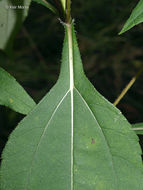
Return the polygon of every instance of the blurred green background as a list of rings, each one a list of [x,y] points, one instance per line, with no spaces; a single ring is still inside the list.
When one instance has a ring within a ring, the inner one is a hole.
[[[86,1],[80,0],[73,0],[72,7],[72,16],[75,20],[75,26],[85,72],[89,79],[100,93],[106,97],[109,101],[113,102],[117,97],[125,86],[140,68],[143,64],[143,23],[124,34],[120,36],[118,34],[126,20],[135,6],[137,2],[136,0],[128,1],[130,0],[90,0]],[[1,50],[0,55],[0,66],[4,68],[16,78],[34,99],[38,103],[41,98],[47,93],[57,80],[59,73],[62,47],[64,35],[64,29],[57,18],[46,8],[36,3],[32,3],[28,16],[16,38],[14,46],[14,60],[9,60]],[[143,75],[141,75],[134,85],[118,105],[119,108],[131,123],[142,122],[143,120]],[[0,105],[0,152],[1,152],[10,133],[16,126],[23,116]]]

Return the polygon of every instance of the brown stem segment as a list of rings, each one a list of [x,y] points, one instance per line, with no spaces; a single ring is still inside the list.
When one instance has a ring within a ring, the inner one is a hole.
[[[114,105],[116,106],[125,95],[135,82],[139,76],[140,76],[143,71],[143,66],[142,66],[135,76],[134,76],[123,90],[117,99],[115,100]]]
[[[71,0],[67,0],[66,3],[66,22],[69,24],[71,24]]]

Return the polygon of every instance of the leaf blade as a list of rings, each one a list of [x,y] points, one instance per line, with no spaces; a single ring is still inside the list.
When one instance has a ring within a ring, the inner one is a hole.
[[[31,1],[32,0],[25,0],[21,1],[17,0],[11,1],[13,0],[1,0],[0,3],[0,49],[4,50],[8,55],[11,55],[12,53],[13,42],[17,33],[19,30],[28,13],[28,9],[30,5]],[[20,9],[20,6],[25,6],[26,8],[24,9]],[[18,7],[19,5],[19,9]]]
[[[129,18],[126,22],[123,28],[119,34],[122,34],[130,29],[136,25],[142,23],[143,21],[143,0],[140,0],[137,5],[132,12]]]
[[[45,0],[32,0],[32,1],[40,4],[51,10],[53,13],[57,14],[58,12],[56,8],[51,4]]]
[[[35,106],[36,105],[32,98],[31,98],[17,81],[8,73],[4,70],[5,69],[0,68],[0,105],[4,105],[20,113],[24,114],[28,114]]]
[[[61,0],[61,3],[63,7],[63,8],[65,12],[66,6],[66,0]]]
[[[68,36],[68,30],[66,27],[66,32],[63,50],[63,54],[61,71],[59,79],[57,83],[45,97],[36,107],[19,125],[11,136],[3,154],[3,159],[1,171],[1,186],[3,190],[7,190],[11,187],[14,189],[33,190],[46,190],[47,188],[57,190],[77,189],[88,190],[96,189],[101,190],[114,190],[118,188],[118,190],[136,189],[141,190],[143,186],[142,181],[142,171],[141,150],[138,143],[138,138],[132,130],[130,125],[117,108],[116,108],[97,92],[85,76],[83,71],[82,64],[76,40],[74,29],[72,29],[72,38]],[[17,181],[13,181],[14,173],[20,173]],[[74,81],[74,87],[72,88],[71,78],[73,77]],[[70,58],[71,52],[73,56],[73,62]],[[15,172],[9,173],[8,168]],[[73,95],[73,109],[72,106],[72,93]],[[73,51],[68,51],[72,46]],[[13,163],[17,163],[17,169]],[[73,67],[73,71],[71,71],[71,64]],[[25,155],[24,160],[22,155]]]

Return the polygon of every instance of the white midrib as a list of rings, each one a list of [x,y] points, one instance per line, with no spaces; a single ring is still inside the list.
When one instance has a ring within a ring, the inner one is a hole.
[[[70,78],[70,85],[71,101],[71,190],[73,190],[73,114],[74,108],[73,97],[74,81],[73,63],[73,46],[72,31],[72,26],[71,24],[67,24],[68,41],[69,57],[69,62]]]
[[[69,190],[73,190],[73,95],[74,83],[73,66],[73,50],[72,33],[72,28],[71,28],[72,26],[67,24],[68,40],[69,59],[70,76],[70,87],[66,94],[63,97],[57,106],[52,115],[41,136],[38,144],[34,153],[34,158],[38,150],[44,135],[45,135],[45,133],[56,112],[68,94],[69,93],[71,93],[71,189]],[[32,160],[31,166],[29,170],[28,177],[26,177],[30,179],[30,178],[33,165],[34,160],[33,158],[33,162]],[[28,186],[29,182],[29,180],[26,184],[24,189],[26,190]]]

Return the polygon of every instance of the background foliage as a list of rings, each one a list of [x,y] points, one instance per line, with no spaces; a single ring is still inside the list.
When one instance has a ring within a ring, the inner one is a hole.
[[[72,3],[73,16],[76,22],[76,28],[85,71],[87,76],[99,92],[112,102],[114,101],[124,87],[138,70],[142,66],[143,56],[143,23],[124,34],[120,36],[117,35],[137,2],[134,0],[130,3],[129,0],[109,0],[95,1],[89,0],[84,2],[81,0],[77,0]],[[28,16],[16,39],[14,46],[15,53],[13,60],[8,59],[4,53],[0,51],[0,65],[15,77],[24,87],[34,99],[37,103],[55,83],[58,77],[60,65],[61,53],[63,38],[63,27],[55,17],[44,7],[33,2]],[[143,92],[142,84],[143,82],[143,77],[141,76],[134,85],[118,106],[119,108],[131,123],[142,122],[143,120],[143,98],[142,100]],[[1,151],[6,141],[9,134],[14,128],[23,116],[12,111],[7,108],[0,106],[0,151]]]

